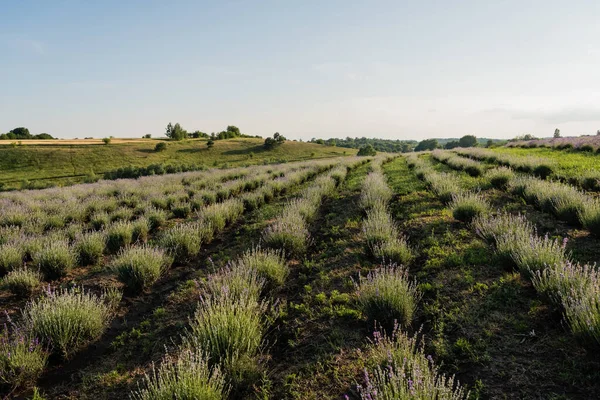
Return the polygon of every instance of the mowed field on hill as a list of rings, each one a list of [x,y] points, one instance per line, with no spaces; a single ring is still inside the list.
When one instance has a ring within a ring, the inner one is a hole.
[[[27,140],[16,146],[4,145],[0,146],[0,185],[5,189],[21,188],[24,181],[51,183],[61,185],[82,182],[88,175],[99,175],[124,167],[143,167],[153,164],[186,165],[195,164],[209,167],[234,166],[280,162],[296,161],[356,154],[357,150],[353,149],[332,147],[309,143],[289,141],[273,149],[268,150],[263,147],[263,139],[247,138],[238,138],[226,140],[217,140],[211,149],[207,148],[205,139],[194,139],[177,142],[168,142],[167,150],[158,152],[153,149],[160,140],[148,139],[124,140],[114,139],[108,146],[99,141],[81,140],[57,141],[29,144]]]

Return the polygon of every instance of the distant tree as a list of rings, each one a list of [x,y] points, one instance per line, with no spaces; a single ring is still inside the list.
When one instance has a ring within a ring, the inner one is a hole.
[[[554,132],[554,138],[560,138],[561,136],[560,131],[557,127]]]
[[[149,139],[151,138],[151,134],[148,134],[144,135],[144,138]]]
[[[489,139],[487,142],[486,147],[488,148],[492,147],[494,143],[492,139]]]
[[[213,139],[209,139],[206,144],[208,149],[211,149],[214,145],[215,143]]]
[[[403,153],[407,153],[412,151],[412,148],[410,144],[406,143],[402,143],[400,146],[400,151]]]
[[[597,131],[596,135],[599,136],[600,136],[600,130],[597,130]]]
[[[226,131],[229,132],[233,133],[236,137],[239,136],[240,136],[240,129],[238,127],[234,126],[230,125],[232,126],[227,126],[227,127]]]
[[[460,146],[460,145],[459,141],[454,140],[454,141],[447,142],[444,146],[444,149],[453,149]]]
[[[433,150],[440,147],[438,142],[437,139],[427,139],[417,143],[419,144],[415,147],[414,151],[420,151]]]
[[[110,144],[112,139],[110,138],[103,138],[102,140],[105,145],[106,145]]]
[[[198,130],[196,131],[195,131],[191,134],[192,138],[207,138],[210,136],[206,133],[202,132]]]
[[[459,146],[462,147],[474,147],[478,145],[477,138],[473,135],[465,135],[459,139]]]
[[[286,138],[277,132],[273,134],[273,138],[269,137],[266,138],[264,143],[264,147],[268,149],[271,149],[275,147],[284,143],[286,139]]]
[[[376,155],[376,151],[372,145],[370,144],[368,144],[360,148],[357,154],[359,156],[374,156]]]
[[[165,142],[160,142],[158,143],[157,143],[154,150],[157,152],[161,152],[166,150],[167,148],[167,143]]]
[[[185,139],[189,136],[188,135],[187,131],[183,129],[179,123],[174,124],[173,126],[170,122],[167,126],[165,134],[169,138],[177,141]]]
[[[44,140],[49,140],[54,139],[52,136],[47,133],[41,133],[37,135],[35,135],[31,138],[35,139]]]
[[[31,135],[28,129],[24,127],[17,127],[19,128],[12,129],[8,134],[12,133],[14,135],[14,139],[30,139]]]
[[[315,143],[320,144],[324,144],[324,140],[322,139],[317,139],[315,142]]]

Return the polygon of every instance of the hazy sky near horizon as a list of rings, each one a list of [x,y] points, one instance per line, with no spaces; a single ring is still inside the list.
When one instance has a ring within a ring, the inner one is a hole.
[[[219,131],[232,123],[248,134],[270,135],[277,130],[289,138],[300,139],[358,136],[419,140],[428,137],[455,137],[470,133],[482,137],[507,138],[526,133],[549,137],[557,127],[565,135],[594,134],[600,127],[600,0],[413,1],[306,0],[302,1],[101,1],[3,1],[0,8],[0,133],[24,125],[34,133],[46,132],[59,137],[139,137],[148,133],[160,137],[169,121],[181,123],[186,130]]]

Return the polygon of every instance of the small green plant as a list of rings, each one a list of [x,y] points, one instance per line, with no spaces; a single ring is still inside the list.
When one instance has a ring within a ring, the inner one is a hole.
[[[514,177],[514,173],[509,167],[502,167],[495,168],[487,171],[485,177],[490,183],[495,188],[503,190],[507,188],[509,183]]]
[[[0,275],[19,268],[23,266],[26,253],[24,248],[21,244],[17,243],[7,243],[0,246]]]
[[[12,332],[6,325],[0,335],[0,386],[6,386],[12,389],[25,388],[33,384],[43,372],[49,356],[37,339],[32,337],[16,326],[12,326]]]
[[[2,286],[8,289],[12,293],[18,296],[27,297],[31,295],[35,289],[36,289],[40,286],[43,276],[38,272],[23,268],[13,270],[3,277],[2,282]]]
[[[201,247],[202,237],[199,231],[200,228],[198,223],[187,223],[177,225],[162,232],[158,241],[159,246],[172,255],[177,262],[182,262],[198,254]]]
[[[108,145],[110,144],[112,139],[110,138],[103,138],[102,140],[104,144],[104,145]]]
[[[172,261],[162,250],[145,246],[131,247],[123,249],[112,262],[111,269],[116,272],[120,281],[124,283],[128,289],[134,292],[139,292],[150,286],[159,279],[161,275],[170,265]]]
[[[268,287],[273,288],[278,287],[283,285],[289,273],[289,269],[287,265],[283,254],[280,250],[264,249],[257,247],[243,254],[238,263],[252,269],[257,271],[262,278],[266,279]]]
[[[76,240],[74,246],[75,250],[82,265],[94,265],[99,262],[106,248],[106,240],[104,234],[101,232],[95,232],[91,232],[82,234]]]
[[[464,222],[470,222],[477,216],[488,213],[490,211],[490,207],[488,203],[480,194],[468,192],[454,195],[451,203],[449,206],[452,211],[453,217],[458,220]]]
[[[261,278],[256,270],[242,263],[234,262],[210,276],[204,285],[206,292],[215,297],[225,294],[237,299],[242,299],[248,297],[258,300],[265,284],[265,279]]]
[[[263,239],[267,247],[275,249],[280,249],[284,251],[286,255],[295,256],[300,256],[305,253],[308,245],[309,233],[304,220],[299,214],[287,214],[279,218],[266,229],[263,234]]]
[[[145,376],[143,387],[132,393],[132,398],[138,400],[200,399],[205,400],[227,400],[229,389],[226,383],[225,378],[218,366],[210,368],[209,359],[199,350],[185,349],[175,356],[167,355],[157,370],[153,367],[152,374]]]
[[[401,324],[407,326],[411,324],[418,300],[420,296],[415,283],[408,278],[408,271],[404,268],[399,266],[392,265],[381,268],[370,273],[365,277],[359,276],[358,282],[355,284],[360,305],[365,313],[369,318],[387,326],[393,325],[396,321]]]
[[[129,222],[124,222],[120,221],[113,224],[109,226],[106,230],[106,247],[110,252],[115,253],[122,248],[131,244],[133,240],[133,225]]]
[[[23,311],[23,320],[25,325],[30,332],[55,353],[67,358],[85,345],[101,336],[107,327],[111,317],[111,309],[104,301],[104,295],[97,296],[79,287],[56,290],[48,289],[45,296],[28,304]]]
[[[372,251],[373,255],[377,258],[387,262],[404,265],[408,264],[413,258],[412,252],[405,238],[403,237],[394,237],[390,240],[387,240],[379,244],[374,244]]]
[[[167,149],[167,143],[165,142],[160,142],[158,143],[157,143],[154,149],[155,152],[159,152],[166,151]]]
[[[217,296],[208,294],[202,297],[194,317],[191,322],[191,329],[188,336],[188,345],[194,348],[203,349],[212,362],[220,363],[229,376],[236,377],[241,377],[256,363],[255,358],[261,346],[265,329],[263,315],[266,310],[266,305],[250,295],[240,297],[234,296],[225,290]]]
[[[40,248],[32,254],[32,264],[42,272],[46,279],[56,279],[64,276],[77,265],[77,255],[75,251],[66,240],[48,240],[42,248]]]

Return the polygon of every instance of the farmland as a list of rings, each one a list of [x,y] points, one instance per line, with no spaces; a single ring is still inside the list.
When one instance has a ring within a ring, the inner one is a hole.
[[[65,185],[83,182],[86,178],[96,176],[101,177],[104,173],[125,167],[146,167],[152,164],[181,165],[190,165],[210,167],[229,167],[279,162],[296,161],[318,158],[357,154],[355,150],[291,141],[271,150],[265,150],[262,139],[238,138],[224,141],[216,141],[213,148],[206,148],[207,140],[195,139],[168,143],[165,151],[155,152],[155,146],[161,140],[122,140],[116,139],[109,145],[105,145],[99,140],[65,140],[32,141],[37,144],[30,144],[25,139],[21,145],[13,146],[7,141],[0,145],[0,187],[7,189],[21,188],[24,184],[45,185]]]
[[[559,159],[541,149],[468,149],[370,157],[329,157],[343,154],[341,149],[298,143],[285,143],[276,152],[290,162],[256,166],[261,156],[250,139],[215,144],[245,147],[242,154],[256,153],[255,157],[228,158],[231,167],[0,194],[0,266],[3,333],[0,342],[0,391],[10,398],[81,399],[136,399],[181,398],[232,399],[564,398],[587,399],[600,397],[600,363],[596,356],[600,340],[600,278],[594,264],[599,259],[600,209],[595,188],[578,175],[594,163],[578,152]],[[92,152],[117,151],[115,146],[90,146]],[[209,166],[230,150],[221,149],[220,157],[201,160]],[[115,158],[102,168],[119,166]],[[179,154],[175,144],[167,151]],[[320,160],[292,161],[312,157]]]

